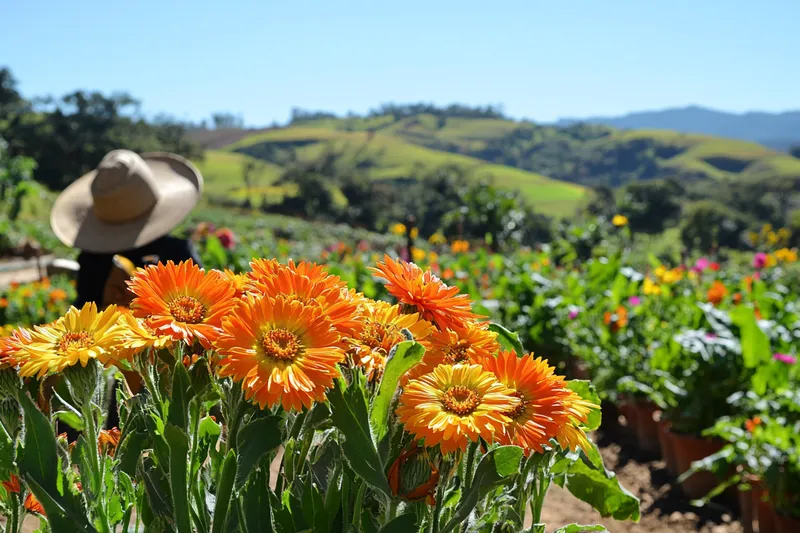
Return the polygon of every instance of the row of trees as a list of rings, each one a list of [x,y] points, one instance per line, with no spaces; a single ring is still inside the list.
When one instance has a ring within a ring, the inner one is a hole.
[[[47,97],[28,100],[19,93],[16,80],[9,69],[3,67],[0,71],[0,136],[7,140],[9,156],[28,156],[36,161],[35,179],[51,189],[60,190],[95,166],[108,151],[124,147],[139,152],[164,150],[180,154],[190,158],[202,158],[202,150],[187,138],[187,125],[164,115],[148,122],[140,112],[139,102],[127,94],[105,95],[99,92],[76,91],[58,98]]]

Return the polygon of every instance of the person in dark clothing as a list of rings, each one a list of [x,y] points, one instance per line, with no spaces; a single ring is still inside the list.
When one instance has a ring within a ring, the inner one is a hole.
[[[66,245],[81,250],[78,260],[77,300],[73,303],[77,308],[93,301],[101,309],[113,304],[128,306],[132,297],[125,284],[136,268],[160,262],[192,260],[200,266],[200,259],[191,241],[167,235],[192,211],[202,193],[203,180],[200,173],[192,163],[178,155],[158,152],[139,155],[127,150],[114,150],[105,156],[96,169],[76,180],[58,196],[51,214],[51,227],[58,238]],[[112,391],[106,427],[112,427],[118,423],[116,396]],[[71,438],[77,435],[69,428],[64,428]]]

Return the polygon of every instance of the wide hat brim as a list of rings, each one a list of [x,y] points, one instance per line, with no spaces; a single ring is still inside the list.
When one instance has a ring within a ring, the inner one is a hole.
[[[141,247],[169,233],[185,219],[195,206],[202,195],[203,181],[201,173],[191,162],[179,155],[158,152],[139,154],[152,171],[158,188],[158,197],[154,206],[146,213],[137,219],[121,223],[110,223],[98,219],[94,213],[91,185],[96,174],[94,170],[81,177],[67,187],[57,198],[51,212],[50,223],[55,234],[61,242],[68,246],[95,253],[121,252]]]

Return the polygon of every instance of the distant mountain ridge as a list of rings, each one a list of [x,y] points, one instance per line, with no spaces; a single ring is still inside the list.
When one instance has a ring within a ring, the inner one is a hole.
[[[661,110],[637,112],[615,117],[566,118],[558,120],[554,125],[563,126],[578,123],[600,124],[622,129],[665,129],[688,133],[698,133],[757,142],[775,149],[785,151],[791,146],[800,143],[800,110],[789,111],[777,113],[761,112],[731,113],[698,106],[679,107]]]

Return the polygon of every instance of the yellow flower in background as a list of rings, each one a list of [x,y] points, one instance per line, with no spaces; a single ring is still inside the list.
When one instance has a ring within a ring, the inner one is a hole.
[[[546,266],[544,267],[550,266],[551,262],[549,258],[543,258],[541,262],[542,266]]]
[[[667,271],[666,267],[664,265],[660,265],[655,269],[654,274],[659,280],[663,282]]]
[[[769,245],[773,245],[777,244],[779,239],[778,235],[775,232],[772,231],[768,232],[766,236],[767,242]]]
[[[435,233],[429,237],[428,242],[435,245],[445,244],[447,241],[444,235],[440,232]]]
[[[123,328],[119,325],[121,314],[114,304],[99,313],[95,303],[87,303],[80,310],[73,307],[61,318],[49,325],[35,327],[31,334],[31,342],[15,353],[16,362],[20,365],[19,375],[23,377],[37,376],[42,377],[51,372],[60,372],[79,363],[85,367],[90,359],[98,359],[103,365],[113,361],[121,347],[124,336]]]
[[[407,230],[405,225],[401,223],[395,223],[390,227],[390,231],[392,234],[399,235],[405,235]]]
[[[455,254],[460,253],[465,253],[469,251],[470,246],[468,241],[462,240],[456,240],[451,243],[451,252]]]
[[[662,283],[668,284],[672,284],[677,282],[683,279],[684,275],[683,271],[677,268],[673,268],[673,269],[666,271],[661,279]]]
[[[775,258],[779,261],[786,263],[792,263],[798,261],[798,255],[796,251],[791,249],[785,248],[777,250],[774,254]]]
[[[662,295],[662,290],[661,286],[653,282],[649,277],[645,277],[643,285],[643,293],[646,295]]]
[[[756,245],[758,243],[759,239],[759,235],[758,233],[754,231],[750,231],[749,233],[748,231],[748,239],[752,245]]]
[[[781,242],[782,243],[786,243],[790,238],[792,234],[791,230],[787,228],[780,228],[777,233]]]
[[[688,279],[694,281],[698,279],[698,273],[694,271],[689,271],[688,274]]]
[[[426,251],[419,248],[412,248],[412,258],[414,262],[418,263],[424,261],[427,256],[427,255]]]
[[[766,257],[766,267],[773,267],[777,264],[777,260],[775,255],[773,254],[767,254]]]
[[[617,227],[622,227],[627,225],[628,223],[628,218],[625,216],[620,214],[616,214],[612,219],[612,224]]]
[[[439,256],[436,252],[432,251],[431,250],[428,254],[428,261],[432,264],[434,264],[438,262]]]
[[[412,239],[416,239],[417,238],[419,234],[419,230],[417,227],[413,227],[410,231],[410,236]]]

